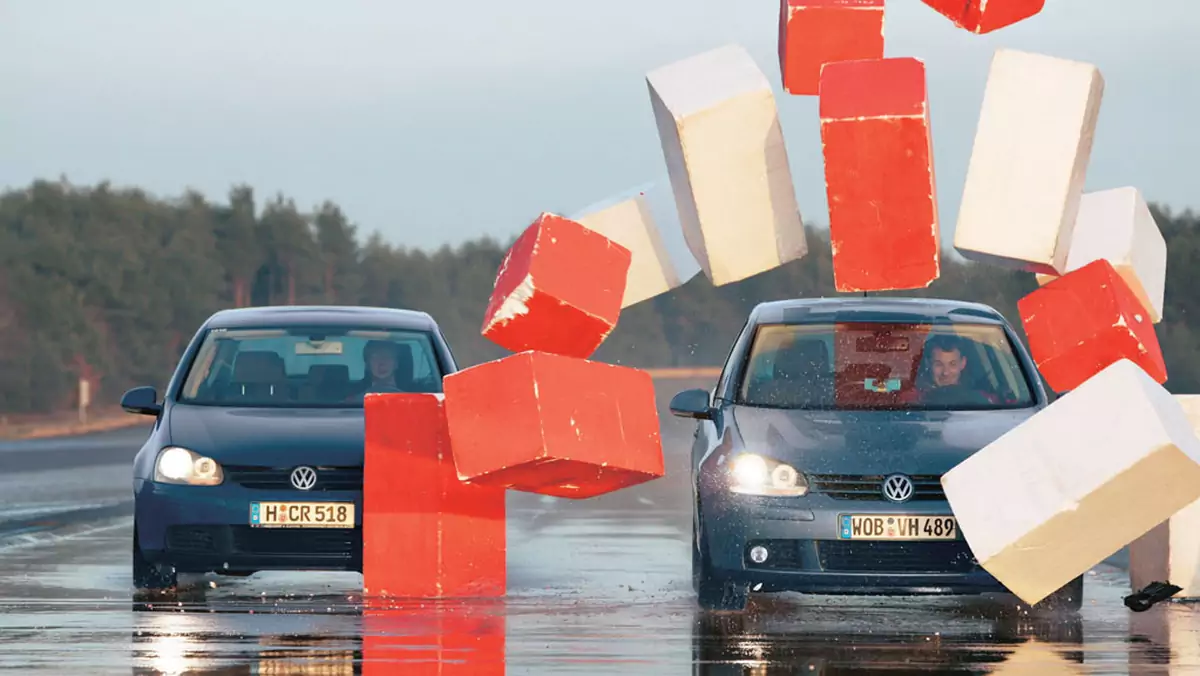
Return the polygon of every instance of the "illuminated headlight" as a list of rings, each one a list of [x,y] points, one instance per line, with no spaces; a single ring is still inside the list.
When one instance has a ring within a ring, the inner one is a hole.
[[[791,497],[807,495],[808,485],[803,475],[790,465],[754,454],[744,454],[736,457],[732,462],[729,469],[731,476],[731,490],[736,493],[749,495]]]
[[[155,470],[155,481],[161,483],[202,486],[213,486],[223,483],[223,472],[219,464],[214,460],[180,447],[167,447],[162,450],[157,458]]]

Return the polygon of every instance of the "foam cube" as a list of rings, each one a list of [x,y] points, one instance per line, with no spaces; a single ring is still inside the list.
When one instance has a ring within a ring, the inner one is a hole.
[[[884,0],[781,0],[781,6],[778,49],[783,88],[792,95],[818,95],[822,67],[826,64],[843,61],[883,58],[884,52]]]
[[[590,356],[617,325],[632,255],[630,250],[574,221],[544,212],[514,243],[500,265],[484,320],[482,335],[498,345],[514,352],[535,349],[582,358]]]
[[[1108,259],[1139,299],[1154,323],[1161,321],[1163,308],[1167,257],[1166,241],[1140,191],[1133,186],[1084,194],[1082,198],[1066,265],[1068,272],[1099,259]],[[1058,277],[1049,275],[1037,275],[1037,281],[1044,285]]]
[[[771,85],[747,52],[740,46],[730,45],[653,70],[646,75],[653,111],[686,243],[709,280],[717,287],[747,278],[800,258],[807,253],[806,235],[796,199],[786,150]]]
[[[450,601],[436,604],[406,605],[385,608],[369,607],[364,609],[362,619],[362,675],[391,676],[395,674],[422,676],[503,676],[506,672],[506,622],[503,603],[459,602]]]
[[[494,597],[506,594],[506,530],[504,489],[460,482],[450,449],[442,394],[368,394],[364,401],[365,431],[363,498],[363,563],[364,597]]]
[[[1107,260],[1100,259],[1086,265],[1034,291],[1017,302],[1032,357],[1047,383],[1058,393],[1072,390],[1102,369],[1124,357],[1140,365],[1160,384],[1167,380],[1166,367],[1154,327],[1147,312],[1128,285]]]
[[[628,249],[632,256],[623,298],[620,305],[622,309],[675,289],[688,280],[681,274],[672,258],[661,230],[668,226],[661,213],[656,214],[646,189],[634,191],[586,208],[572,219]],[[679,226],[677,219],[672,225]]]
[[[1179,403],[1134,362],[1121,359],[951,469],[940,480],[960,530],[980,565],[1026,603],[1033,605],[1200,497],[1200,443]]]
[[[880,291],[925,288],[940,275],[940,238],[924,63],[912,57],[830,63],[822,73],[819,103],[835,284],[838,292]]]
[[[475,483],[564,498],[589,498],[664,476],[664,464],[653,381],[646,371],[532,351],[477,365],[444,377],[450,437],[459,478]]]
[[[1064,272],[1086,174],[1104,86],[1100,71],[1091,64],[1000,48],[992,60],[959,211],[953,246],[967,258],[1037,273],[1060,274]]]
[[[1194,502],[1178,512],[1130,545],[1130,566],[1131,588],[1136,592],[1153,582],[1167,582],[1183,588],[1173,598],[1200,598],[1200,502]],[[1190,421],[1194,433],[1200,436],[1200,395],[1175,395]]]
[[[1044,8],[1045,0],[923,0],[924,3],[948,18],[961,28],[977,34],[985,34],[1009,26],[1039,13]]]

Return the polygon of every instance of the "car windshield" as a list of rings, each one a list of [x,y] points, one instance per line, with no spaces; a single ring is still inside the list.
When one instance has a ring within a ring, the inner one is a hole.
[[[238,407],[361,407],[366,392],[442,393],[442,373],[429,332],[341,327],[288,328],[212,329],[206,334],[186,377],[178,400],[183,403]]]
[[[1034,405],[1032,386],[1002,326],[981,324],[938,325],[918,323],[765,324],[757,329],[737,396],[739,404],[759,407],[830,410],[964,410],[1024,408]]]

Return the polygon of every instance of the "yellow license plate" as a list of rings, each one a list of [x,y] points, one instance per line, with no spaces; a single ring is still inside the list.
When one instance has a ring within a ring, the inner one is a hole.
[[[908,515],[889,514],[885,515],[840,515],[839,532],[839,539],[848,540],[899,540],[903,541],[942,540],[957,540],[958,536],[956,519],[952,516],[932,515]]]
[[[333,502],[251,502],[249,524],[254,527],[295,528],[355,528],[355,503]]]

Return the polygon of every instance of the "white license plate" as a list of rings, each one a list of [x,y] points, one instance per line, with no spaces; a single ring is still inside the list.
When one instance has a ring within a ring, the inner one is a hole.
[[[884,514],[886,515],[839,515],[839,539],[848,540],[894,540],[909,541],[932,540],[958,540],[957,521],[953,516]]]
[[[355,528],[355,504],[342,502],[251,502],[249,524],[254,527],[293,528]]]

